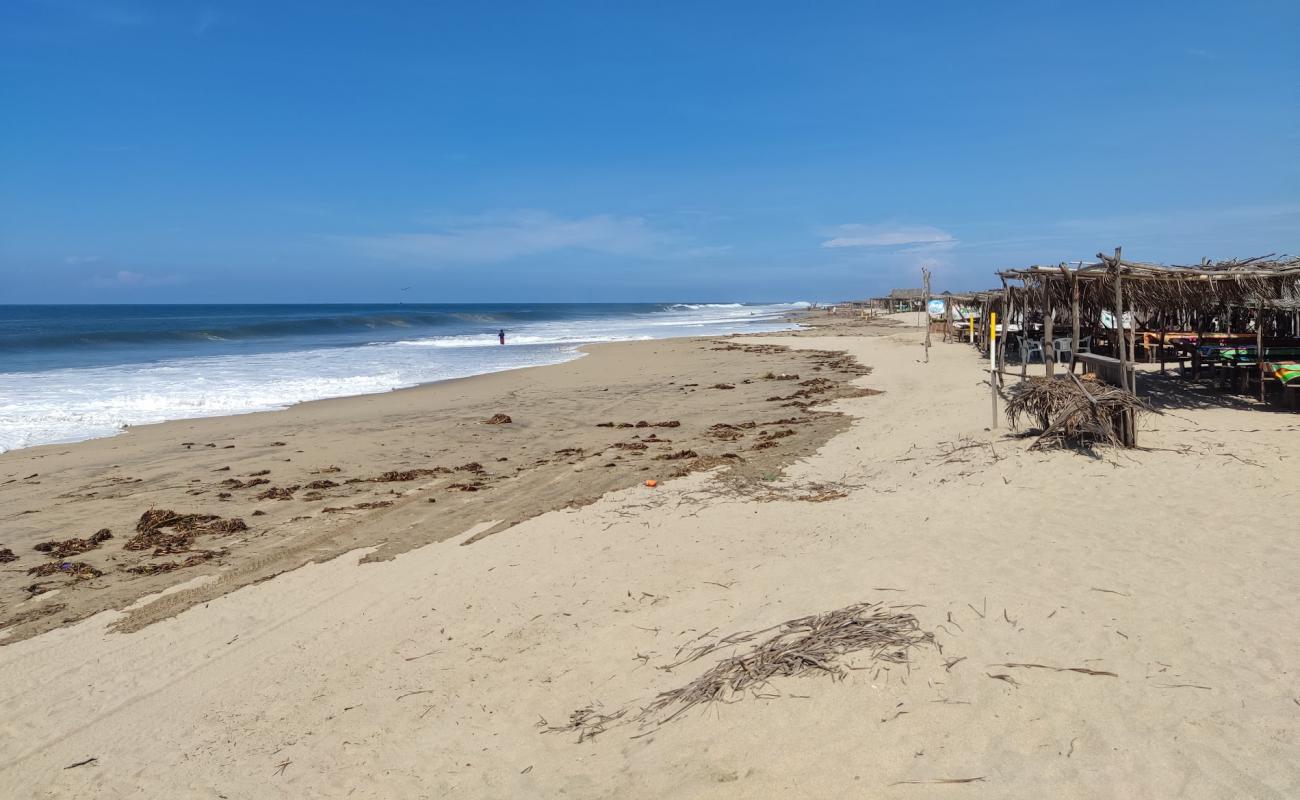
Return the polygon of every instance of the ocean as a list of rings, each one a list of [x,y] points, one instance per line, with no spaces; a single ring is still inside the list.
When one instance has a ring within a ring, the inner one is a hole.
[[[585,343],[792,329],[785,316],[806,304],[659,304],[497,304],[0,306],[0,452],[42,444],[69,442],[112,435],[130,426],[177,419],[272,410],[308,400],[381,392],[428,382],[580,358],[577,347]],[[507,346],[498,345],[498,330],[506,329]]]

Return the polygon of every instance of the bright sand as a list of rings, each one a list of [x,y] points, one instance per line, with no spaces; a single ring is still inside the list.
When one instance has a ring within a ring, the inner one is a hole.
[[[1103,797],[1293,797],[1300,794],[1300,641],[1294,608],[1300,596],[1300,544],[1280,509],[1300,499],[1297,416],[1204,401],[1145,421],[1139,452],[1038,452],[990,422],[982,360],[966,345],[937,344],[924,365],[917,330],[887,336],[794,336],[738,340],[847,351],[875,371],[854,381],[885,393],[835,402],[854,422],[759,491],[729,493],[712,473],[698,472],[645,489],[638,467],[594,503],[546,513],[461,547],[500,517],[482,516],[450,538],[410,547],[421,521],[415,502],[398,503],[388,526],[396,558],[358,563],[383,542],[381,515],[354,524],[372,539],[357,550],[228,591],[208,590],[223,568],[210,565],[177,594],[189,598],[131,634],[109,631],[125,614],[114,610],[0,648],[0,796],[11,797]],[[630,719],[657,694],[697,678],[708,661],[662,671],[682,645],[862,602],[906,604],[943,648],[914,650],[911,665],[850,671],[840,682],[822,676],[777,679],[757,696],[695,709],[657,730],[619,723],[579,744],[575,733],[540,733],[592,703]],[[77,465],[116,454],[123,469],[144,467],[128,458],[217,457],[176,448],[183,426],[194,426],[195,441],[284,440],[280,450],[253,450],[236,475],[289,448],[309,450],[336,436],[338,465],[357,475],[411,458],[378,457],[411,446],[407,417],[377,413],[414,394],[395,393],[262,415],[162,425],[113,440],[6,455],[4,474],[21,471],[12,458],[50,458],[49,483],[24,489],[23,501],[76,489]],[[648,352],[635,368],[607,363],[609,390],[627,393],[605,408],[587,405],[598,384],[566,385],[561,366],[530,371],[548,390],[520,400],[524,420],[542,418],[543,394],[583,423],[671,413],[694,438],[710,424],[765,414],[762,395],[702,388],[757,370],[719,357],[745,355],[699,348],[676,355],[671,370],[699,391],[640,407],[627,382],[657,362]],[[159,465],[150,492],[184,492],[190,473],[171,459]],[[813,483],[837,487],[849,496],[818,503],[795,499]],[[13,544],[14,506],[6,499],[3,542],[33,564],[30,547]],[[140,510],[119,498],[99,507],[129,521]],[[464,417],[511,408],[437,408]],[[517,448],[532,447],[537,431],[515,431]],[[89,589],[77,588],[23,605],[60,601]],[[98,525],[89,519],[67,535],[88,535]],[[435,487],[438,507],[460,496]],[[232,548],[231,570],[248,569]],[[405,485],[365,484],[376,493]]]

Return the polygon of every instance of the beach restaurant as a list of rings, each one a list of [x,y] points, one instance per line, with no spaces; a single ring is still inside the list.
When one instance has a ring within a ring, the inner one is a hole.
[[[1142,397],[1146,383],[1166,374],[1171,362],[1187,381],[1267,402],[1272,397],[1282,407],[1297,408],[1300,399],[1300,258],[1267,256],[1177,266],[1128,261],[1117,247],[1113,255],[1099,254],[1096,262],[1027,267],[998,271],[1001,288],[959,295],[945,294],[945,322],[951,336],[973,342],[989,360],[997,385],[1008,377],[1029,380],[1032,365],[1042,364],[1042,378],[1053,379],[1061,366],[1061,380],[1083,385],[1068,377],[1076,372],[1135,396]],[[961,304],[978,310],[961,321],[951,310]],[[1122,438],[1131,446],[1136,431],[1128,430]],[[1016,370],[1008,369],[1008,353],[1018,362]],[[993,386],[995,422],[998,386]],[[1059,386],[1039,390],[1061,392]]]

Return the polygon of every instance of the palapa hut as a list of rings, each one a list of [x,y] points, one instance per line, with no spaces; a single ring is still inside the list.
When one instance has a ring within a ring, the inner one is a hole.
[[[1177,361],[1185,378],[1198,379],[1207,368],[1214,381],[1246,390],[1257,381],[1260,401],[1265,399],[1269,385],[1279,386],[1284,402],[1295,404],[1300,380],[1300,258],[1268,256],[1184,265],[1163,265],[1124,260],[1118,247],[1112,256],[1098,254],[1096,262],[1028,267],[997,272],[1003,288],[965,296],[979,307],[983,319],[996,312],[1001,320],[993,383],[1006,376],[1006,353],[1009,347],[1020,356],[1020,379],[1026,379],[1029,362],[1041,359],[1046,377],[1052,378],[1057,363],[1067,364],[1071,375],[1081,366],[1081,371],[1128,394],[1139,396],[1137,362],[1159,363],[1163,373],[1169,360]],[[1126,445],[1135,443],[1131,415],[1117,437]],[[982,329],[975,337],[986,355],[990,332]],[[997,390],[994,385],[995,422]]]

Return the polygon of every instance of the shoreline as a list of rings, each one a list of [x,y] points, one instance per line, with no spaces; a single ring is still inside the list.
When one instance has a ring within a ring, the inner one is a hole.
[[[110,438],[130,429],[174,421],[284,410],[304,403],[384,393],[469,377],[563,363],[582,357],[583,348],[599,345],[641,341],[658,341],[664,338],[692,338],[703,336],[747,335],[749,331],[740,329],[719,333],[697,333],[663,337],[648,333],[644,339],[636,336],[623,339],[583,341],[579,339],[570,341],[512,343],[512,348],[498,348],[485,343],[477,348],[484,351],[475,366],[471,366],[466,374],[455,374],[465,370],[465,365],[454,360],[443,364],[441,371],[453,373],[448,377],[426,379],[406,374],[378,375],[362,372],[331,376],[335,385],[306,392],[296,385],[280,386],[278,396],[260,396],[263,387],[255,381],[241,388],[259,396],[244,409],[221,409],[211,413],[188,413],[214,399],[200,397],[197,404],[182,391],[181,395],[163,396],[171,402],[162,413],[180,413],[175,417],[135,422],[130,421],[141,415],[130,412],[131,403],[120,404],[131,399],[130,393],[112,399],[119,401],[117,406],[99,407],[92,405],[72,408],[73,420],[82,420],[81,425],[71,425],[81,430],[71,436],[34,444],[21,443],[0,452],[13,452],[34,447],[67,445],[92,439]],[[49,409],[42,409],[47,416],[30,419],[24,415],[22,426],[15,422],[15,430],[34,430],[40,433],[17,438],[6,445],[24,442],[34,437],[56,435],[61,437],[59,415],[49,416]],[[424,340],[383,340],[371,343],[360,343],[336,348],[337,353],[346,356],[372,346],[418,344]],[[764,317],[760,327],[798,325],[793,321],[802,311],[790,309],[778,315]],[[133,369],[151,368],[169,362],[146,362],[101,366],[94,369],[123,369],[128,376]],[[311,355],[324,351],[306,345],[303,351],[276,351],[252,354],[258,358],[292,355]],[[517,359],[529,359],[527,355],[518,355],[522,348],[526,354],[530,348],[542,348],[533,357],[538,363],[501,366]],[[85,423],[85,419],[107,414],[106,423],[116,419],[117,428],[111,429],[102,423]],[[241,397],[240,388],[227,386],[214,398]],[[213,358],[234,358],[231,354],[212,356],[192,356],[196,363]],[[292,397],[337,390],[342,393],[312,396],[296,401]],[[176,363],[179,370],[197,369],[185,359]],[[358,381],[364,384],[372,379],[383,385],[379,388],[354,385]],[[165,380],[163,391],[177,391],[176,386]],[[14,408],[25,410],[28,415],[33,412],[21,403]],[[430,348],[430,355],[441,352],[443,348]],[[48,372],[59,375],[63,370],[56,368]],[[732,327],[744,328],[741,322],[737,321]],[[726,325],[720,321],[715,321],[707,324]],[[759,333],[772,333],[781,331],[764,330]],[[340,380],[349,385],[337,385]],[[86,434],[87,429],[98,432]],[[27,374],[20,371],[14,375]]]
[[[298,566],[363,546],[378,547],[369,559],[386,558],[492,519],[494,533],[554,508],[588,503],[611,490],[718,466],[739,475],[779,474],[786,464],[813,451],[845,424],[841,417],[812,407],[857,392],[848,382],[866,371],[825,352],[812,356],[745,344],[743,336],[666,339],[584,345],[585,355],[556,364],[522,367],[364,395],[308,401],[274,411],[173,420],[134,427],[121,435],[0,453],[0,505],[7,509],[0,545],[17,555],[0,581],[0,646],[136,600],[199,575],[220,579],[185,597],[193,604]],[[161,547],[140,539],[142,513],[152,508],[215,516],[247,529],[216,535],[204,530]],[[52,560],[31,549],[40,542],[84,538],[105,529],[114,537],[93,548]],[[165,609],[134,613],[124,628],[138,628],[186,607],[172,598]],[[810,386],[761,376],[802,372]],[[24,573],[45,564],[71,565],[49,576]],[[716,431],[710,425],[772,423],[788,424]],[[635,425],[644,420],[674,427],[608,428],[598,424]],[[513,418],[507,425],[483,425],[483,421],[500,412]]]

